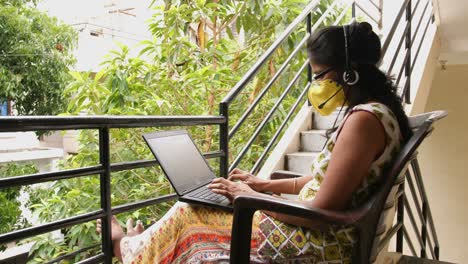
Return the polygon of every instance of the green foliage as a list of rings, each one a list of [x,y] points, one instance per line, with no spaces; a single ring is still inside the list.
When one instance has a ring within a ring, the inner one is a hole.
[[[66,87],[65,94],[71,98],[67,111],[70,115],[84,111],[90,115],[218,115],[218,104],[284,29],[302,10],[308,1],[304,0],[284,1],[265,0],[243,1],[193,1],[173,0],[159,6],[153,6],[154,14],[148,25],[154,39],[143,41],[140,45],[141,51],[138,57],[130,57],[128,46],[120,45],[119,50],[111,51],[102,63],[103,69],[97,73],[72,73],[73,81]],[[99,179],[97,175],[55,182],[49,190],[36,191],[33,207],[43,221],[51,221],[95,210],[100,208]],[[174,192],[159,169],[151,167],[112,173],[112,206],[160,196]],[[301,25],[269,59],[267,63],[230,106],[230,127],[234,125],[243,113],[252,103],[298,43],[305,35],[305,27]],[[230,158],[231,162],[241,151],[257,126],[261,123],[306,59],[306,54],[303,50],[293,60],[230,142]],[[48,248],[49,237],[40,237],[35,248],[35,261],[40,262],[72,250],[88,246],[99,241],[92,223],[62,230],[66,240],[59,245],[53,240]],[[127,161],[153,159],[140,134],[155,129],[147,128],[134,129],[112,129],[110,133],[111,159],[113,163]],[[246,169],[251,168],[305,86],[307,77],[303,74],[270,120],[239,166]],[[99,165],[98,136],[96,131],[88,130],[79,132],[80,151],[63,164],[64,169]],[[219,150],[218,128],[214,126],[186,128],[204,152]],[[123,222],[129,215],[141,219],[147,224],[157,221],[173,203],[165,203],[117,216]],[[212,168],[218,169],[217,160],[209,160]],[[86,257],[91,252],[80,254],[74,261]],[[328,3],[324,1],[319,12],[323,11]]]
[[[20,115],[50,115],[62,112],[67,101],[62,95],[64,89],[70,78],[68,74],[69,68],[74,62],[72,53],[76,40],[77,35],[71,27],[62,23],[29,5],[30,2],[34,5],[37,1],[17,0],[2,0],[0,4],[0,88],[0,98],[8,98],[15,102],[15,107]]]
[[[24,227],[27,224],[20,219],[21,212],[19,208],[20,203],[17,199],[20,193],[20,187],[12,187],[0,190],[0,233],[6,233],[18,228]],[[37,173],[37,168],[32,164],[22,164],[8,163],[0,165],[0,178],[5,178],[15,176]],[[2,247],[0,244],[0,251]]]

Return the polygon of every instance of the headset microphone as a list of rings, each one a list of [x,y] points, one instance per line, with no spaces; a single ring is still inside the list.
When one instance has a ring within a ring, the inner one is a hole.
[[[340,90],[344,88],[342,87],[340,87],[335,93],[322,103],[317,107],[320,109],[322,109],[328,101],[330,101],[333,97],[337,95]]]

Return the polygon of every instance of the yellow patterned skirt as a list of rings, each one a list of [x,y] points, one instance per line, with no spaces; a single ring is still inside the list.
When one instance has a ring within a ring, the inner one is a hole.
[[[177,202],[166,214],[163,218],[139,235],[125,238],[121,241],[121,249],[124,263],[228,263],[231,236],[232,214],[228,212],[217,209]],[[258,211],[254,216],[252,229],[251,252],[251,263],[345,263],[349,262],[350,251],[349,244],[345,233],[325,232],[305,229],[280,222]]]

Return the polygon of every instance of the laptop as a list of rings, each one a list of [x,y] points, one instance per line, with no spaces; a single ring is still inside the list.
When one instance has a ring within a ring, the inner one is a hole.
[[[174,130],[170,131],[165,131],[149,133],[142,135],[169,181],[175,190],[178,196],[180,201],[213,207],[225,210],[232,211],[233,209],[232,205],[226,197],[211,191],[207,186],[216,176],[186,130]]]

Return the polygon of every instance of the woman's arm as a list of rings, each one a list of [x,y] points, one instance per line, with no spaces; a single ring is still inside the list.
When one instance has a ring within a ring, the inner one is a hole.
[[[385,132],[380,122],[373,114],[363,111],[358,111],[351,114],[346,121],[337,139],[324,179],[314,200],[301,202],[308,206],[330,210],[344,210],[350,202],[353,193],[368,174],[371,164],[383,151],[385,147]],[[290,224],[312,228],[320,228],[324,224],[319,222],[311,220],[277,213],[264,212],[279,220]]]
[[[304,176],[296,178],[290,179],[267,180],[261,179],[252,175],[248,172],[235,168],[229,175],[228,180],[233,181],[239,180],[249,185],[252,189],[258,192],[268,192],[279,193],[294,194],[298,194],[304,185],[314,177],[312,176]]]

